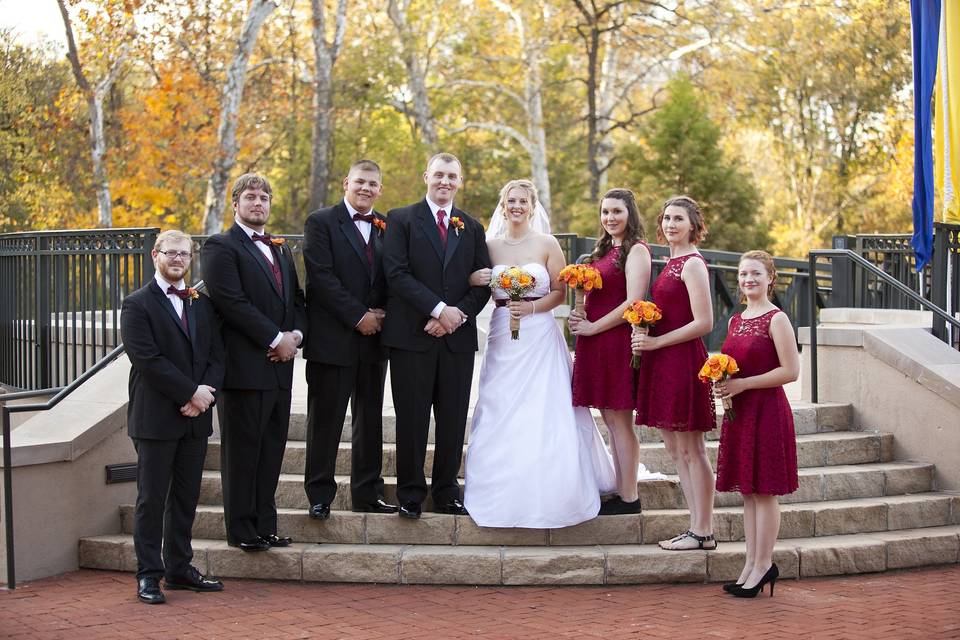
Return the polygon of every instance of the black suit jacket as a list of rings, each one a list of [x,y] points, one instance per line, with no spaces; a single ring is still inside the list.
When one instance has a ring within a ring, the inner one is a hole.
[[[382,234],[375,226],[371,226],[371,239],[374,257],[372,267],[368,261],[362,237],[342,200],[338,205],[319,210],[309,215],[305,223],[303,253],[306,270],[306,289],[307,311],[311,339],[304,348],[304,357],[308,360],[345,367],[358,361],[373,362],[386,360],[386,350],[381,346],[379,335],[364,336],[354,328],[369,308],[385,308],[387,292],[386,280],[382,265],[383,243]],[[381,214],[373,212],[379,220],[386,221]]]
[[[252,390],[291,389],[293,374],[293,360],[283,363],[273,363],[266,357],[269,346],[279,332],[297,329],[307,338],[307,328],[304,298],[295,269],[293,256],[286,244],[274,245],[273,250],[281,270],[283,286],[282,294],[277,285],[266,257],[239,226],[235,225],[226,232],[211,236],[204,244],[201,254],[204,280],[211,299],[222,320],[222,333],[227,352],[224,388]]]
[[[218,327],[219,321],[209,299],[202,295],[196,300],[186,301],[189,336],[185,333],[172,304],[154,279],[148,284],[127,296],[123,301],[121,313],[121,337],[132,366],[129,379],[128,434],[133,438],[167,440],[178,439],[185,436],[204,437],[212,434],[212,411],[205,412],[194,418],[184,417],[179,409],[190,400],[199,384],[209,385],[219,392],[224,378],[224,349]]]
[[[450,213],[450,218],[459,217],[465,227],[458,234],[451,223],[448,228],[446,250],[442,244],[435,219],[426,200],[388,212],[383,261],[389,287],[387,313],[381,341],[387,346],[414,351],[427,351],[438,340],[423,331],[432,311],[440,301],[459,308],[469,316],[467,322],[452,334],[441,338],[453,353],[477,351],[476,317],[489,298],[490,292],[487,287],[470,287],[468,278],[474,270],[491,267],[482,224],[455,206]]]

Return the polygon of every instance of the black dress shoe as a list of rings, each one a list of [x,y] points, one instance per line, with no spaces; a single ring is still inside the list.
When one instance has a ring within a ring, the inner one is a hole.
[[[455,498],[442,505],[436,505],[434,509],[436,513],[465,516],[470,515],[461,501]]]
[[[309,510],[309,517],[320,520],[325,520],[329,518],[331,509],[330,508],[330,504],[326,503],[317,503],[319,504],[312,505]]]
[[[222,591],[224,587],[222,582],[214,578],[207,577],[202,574],[195,568],[190,565],[187,575],[175,577],[165,577],[165,585],[167,589],[180,590],[189,590],[197,592],[211,592]]]
[[[290,546],[293,542],[293,538],[286,536],[279,536],[275,534],[271,534],[266,536],[260,536],[260,540],[266,542],[271,547],[285,547]]]
[[[158,578],[150,577],[138,578],[137,596],[140,601],[149,604],[160,604],[165,602],[165,597],[160,587]]]
[[[613,515],[636,514],[642,513],[641,503],[640,499],[630,502],[624,502],[620,496],[615,497],[602,503],[598,515]]]
[[[270,546],[267,542],[259,538],[253,540],[233,542],[228,541],[228,545],[240,548],[242,551],[249,552],[255,552],[268,550]]]
[[[422,511],[420,503],[410,502],[405,503],[401,504],[398,510],[398,514],[400,517],[412,519],[420,519]]]
[[[384,513],[389,514],[398,512],[398,507],[392,504],[388,503],[382,498],[378,498],[376,501],[368,503],[353,501],[352,511],[357,512],[361,512]]]

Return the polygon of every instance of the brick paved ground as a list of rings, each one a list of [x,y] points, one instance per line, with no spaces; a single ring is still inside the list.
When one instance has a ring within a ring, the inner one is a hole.
[[[161,638],[184,637],[219,638],[605,638],[693,640],[699,638],[821,638],[881,640],[885,638],[960,638],[960,567],[955,566],[852,577],[779,582],[774,596],[742,601],[722,594],[718,585],[681,585],[637,587],[493,588],[345,585],[330,585],[231,580],[222,594],[168,593],[167,605],[149,606],[137,603],[132,575],[97,571],[82,571],[30,583],[15,591],[0,591],[0,638]]]

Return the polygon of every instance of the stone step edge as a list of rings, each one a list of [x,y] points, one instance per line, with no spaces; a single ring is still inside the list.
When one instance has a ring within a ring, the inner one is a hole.
[[[687,509],[649,509],[638,515],[605,516],[563,529],[507,529],[478,527],[469,517],[427,513],[417,522],[409,522],[387,514],[370,514],[348,511],[332,511],[329,520],[319,521],[309,518],[304,509],[278,508],[279,530],[300,542],[329,542],[347,544],[419,543],[428,544],[490,546],[549,546],[650,543],[670,537],[687,526],[689,515]],[[930,492],[918,494],[830,501],[786,504],[781,507],[782,520],[779,538],[789,539],[912,529],[960,524],[960,494]],[[714,530],[718,540],[724,542],[743,541],[742,507],[719,507],[714,510]],[[223,506],[203,505],[198,507],[198,524],[194,535],[211,539],[224,539]],[[133,505],[120,505],[121,533],[132,533]]]
[[[745,550],[744,543],[721,543],[716,551],[663,551],[655,545],[598,545],[590,547],[457,547],[426,545],[367,545],[299,544],[258,553],[245,553],[220,541],[194,539],[194,565],[202,572],[225,578],[245,578],[315,582],[351,582],[393,584],[536,585],[602,585],[732,581],[742,568]],[[960,525],[869,534],[846,535],[778,541],[773,554],[783,579],[866,573],[942,564],[956,564],[960,559]],[[80,538],[79,559],[81,568],[136,572],[132,535],[107,535]]]

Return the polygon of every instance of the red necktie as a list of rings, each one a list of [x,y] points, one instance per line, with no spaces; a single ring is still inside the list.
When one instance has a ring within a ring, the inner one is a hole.
[[[187,317],[187,305],[186,301],[191,297],[188,289],[178,289],[172,285],[168,287],[167,294],[170,295],[175,295],[182,300],[182,310],[180,314],[180,322],[184,331],[189,335],[189,327]]]
[[[447,242],[447,229],[444,224],[444,220],[446,216],[445,210],[441,209],[437,211],[437,226],[438,230],[442,243],[443,247],[446,248]]]

